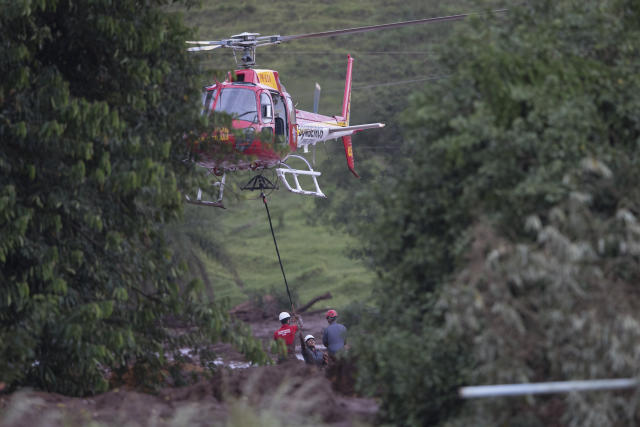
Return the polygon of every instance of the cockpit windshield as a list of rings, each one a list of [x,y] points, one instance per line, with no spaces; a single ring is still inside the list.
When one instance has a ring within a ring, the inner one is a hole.
[[[224,112],[231,115],[235,119],[244,120],[252,122],[257,122],[257,105],[255,92],[249,89],[241,88],[223,88],[219,96],[215,107],[215,111],[220,112]]]

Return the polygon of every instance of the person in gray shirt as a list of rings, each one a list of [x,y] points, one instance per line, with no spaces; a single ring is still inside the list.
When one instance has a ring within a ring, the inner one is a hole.
[[[345,326],[336,322],[336,319],[338,315],[335,310],[331,309],[326,314],[326,316],[329,326],[323,330],[322,339],[323,344],[327,347],[330,356],[334,356],[336,353],[344,348],[346,344],[346,334],[347,330]]]

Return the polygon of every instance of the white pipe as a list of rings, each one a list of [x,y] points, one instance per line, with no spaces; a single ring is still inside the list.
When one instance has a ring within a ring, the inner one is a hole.
[[[535,394],[564,393],[579,391],[604,390],[610,390],[632,388],[638,387],[638,380],[634,379],[605,379],[601,380],[570,381],[518,384],[487,385],[481,386],[470,386],[459,388],[459,396],[466,399],[471,398],[478,398],[504,396],[514,396]]]

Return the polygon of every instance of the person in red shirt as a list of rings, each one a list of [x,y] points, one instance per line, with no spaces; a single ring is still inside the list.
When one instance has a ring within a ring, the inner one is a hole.
[[[274,332],[274,340],[283,340],[286,346],[287,352],[287,358],[291,359],[295,357],[295,336],[299,329],[298,324],[290,325],[291,316],[286,312],[281,312],[279,315],[279,319],[281,323],[281,327]],[[296,324],[298,322],[296,316]]]

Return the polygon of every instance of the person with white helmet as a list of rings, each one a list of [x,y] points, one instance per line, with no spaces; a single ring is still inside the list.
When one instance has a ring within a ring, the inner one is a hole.
[[[330,309],[326,314],[326,318],[329,324],[329,326],[323,330],[322,341],[327,348],[330,356],[335,356],[336,352],[343,349],[346,344],[346,336],[347,330],[345,326],[336,322],[338,314],[337,314],[336,310]]]
[[[316,348],[315,343],[315,339],[313,335],[305,335],[304,340],[300,334],[301,351],[304,359],[307,364],[318,366],[322,366],[326,364],[328,359],[327,355],[320,350]]]
[[[295,358],[295,335],[299,329],[299,323],[296,316],[294,316],[297,324],[291,325],[290,323],[291,315],[287,312],[281,312],[279,315],[279,320],[281,323],[281,327],[274,332],[274,340],[283,340],[286,346],[288,358]]]

